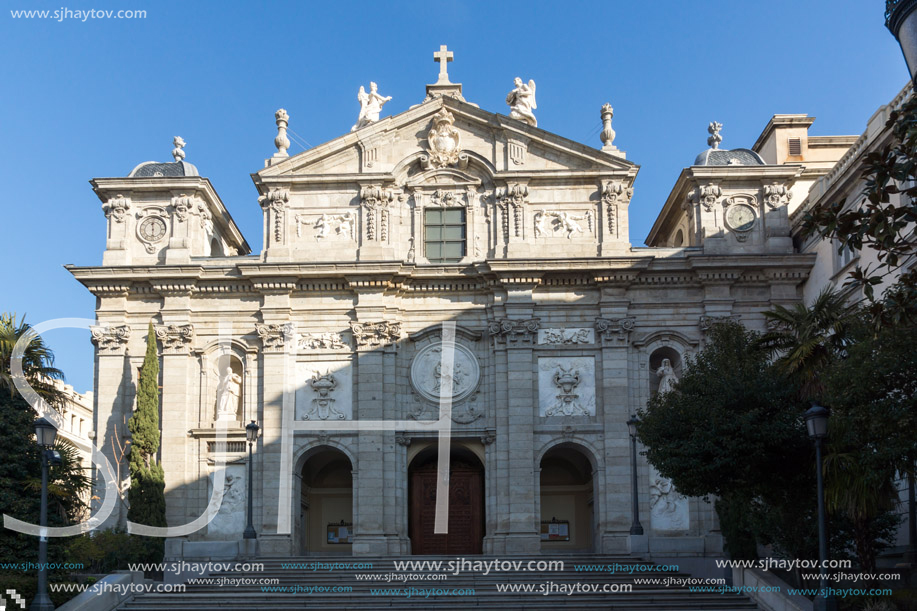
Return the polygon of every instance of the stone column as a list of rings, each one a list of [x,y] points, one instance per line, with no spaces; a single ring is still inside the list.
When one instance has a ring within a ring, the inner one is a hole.
[[[93,442],[110,461],[113,471],[105,475],[114,478],[120,490],[121,482],[129,481],[130,474],[127,460],[119,461],[120,452],[130,435],[127,426],[127,421],[132,413],[133,394],[126,390],[131,388],[132,375],[129,358],[126,358],[127,346],[132,334],[131,328],[127,325],[112,323],[91,328],[92,342],[96,344],[95,359],[93,426],[96,435]],[[99,528],[124,528],[126,517],[125,505],[118,501],[109,517]],[[104,498],[105,487],[100,477],[94,483],[93,497]],[[96,509],[102,502],[92,502],[92,508]]]
[[[372,430],[360,430],[358,434],[356,451],[358,471],[355,504],[360,510],[354,517],[353,555],[381,555],[393,552],[389,548],[389,538],[393,538],[392,545],[398,547],[397,534],[394,530],[386,534],[387,514],[397,515],[397,508],[385,506],[386,500],[394,501],[391,491],[386,491],[385,465],[393,466],[392,460],[385,460],[386,445],[394,446],[394,433]],[[358,322],[351,324],[357,353],[356,362],[357,383],[356,394],[356,418],[360,420],[382,420],[385,416],[385,353],[393,350],[401,334],[400,323],[392,323],[384,321],[384,313],[375,309],[364,311],[358,309]],[[379,316],[381,320],[371,322],[365,319],[370,316]]]
[[[193,405],[195,399],[189,389],[193,366],[197,361],[189,353],[194,337],[193,325],[186,323],[155,326],[155,334],[162,347],[162,371],[161,420],[162,436],[160,448],[161,463],[165,474],[166,516],[167,524],[171,526],[183,525],[199,515],[199,509],[192,500],[191,488],[195,481],[195,465],[192,459],[193,450],[189,442],[188,431],[196,426]]]
[[[626,423],[631,411],[629,396],[631,391],[628,381],[629,334],[635,323],[634,319],[627,317],[628,301],[624,299],[624,287],[603,287],[603,302],[600,308],[602,316],[596,319],[596,340],[602,347],[602,368],[601,381],[604,399],[602,419],[604,438],[603,458],[605,470],[597,476],[603,478],[605,492],[597,519],[599,553],[614,554],[627,552],[629,532],[632,518],[631,505],[632,498],[630,440]]]
[[[498,468],[505,470],[508,484],[507,515],[500,518],[500,525],[506,525],[502,546],[497,540],[495,546],[504,553],[527,554],[540,552],[540,538],[534,486],[534,427],[537,405],[534,389],[533,347],[540,321],[531,317],[533,306],[520,304],[506,306],[507,314],[514,317],[492,323],[490,329],[501,350],[505,350],[506,376],[505,433],[502,422],[498,424],[497,442],[506,444],[506,460]],[[514,301],[524,301],[526,296],[530,297],[533,286],[528,284],[510,292],[518,297]]]
[[[262,398],[261,435],[254,458],[255,484],[260,491],[262,507],[260,529],[256,528],[259,534],[259,553],[265,555],[288,555],[292,553],[292,500],[289,495],[293,485],[291,467],[292,455],[284,456],[284,452],[292,452],[292,432],[293,407],[290,403],[291,388],[290,355],[291,344],[295,343],[295,327],[291,322],[273,323],[256,324],[256,330],[263,343],[261,368],[262,376]]]

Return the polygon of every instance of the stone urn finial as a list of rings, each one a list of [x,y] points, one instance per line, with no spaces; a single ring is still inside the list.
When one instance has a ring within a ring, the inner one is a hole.
[[[288,157],[289,155],[287,151],[290,146],[290,142],[286,134],[289,119],[289,115],[285,109],[281,108],[275,112],[275,119],[278,131],[277,135],[274,140],[277,151],[273,157]]]
[[[603,124],[603,128],[600,134],[600,138],[603,144],[603,150],[615,150],[613,143],[616,134],[612,127],[613,109],[610,103],[605,103],[601,109],[601,117]]]

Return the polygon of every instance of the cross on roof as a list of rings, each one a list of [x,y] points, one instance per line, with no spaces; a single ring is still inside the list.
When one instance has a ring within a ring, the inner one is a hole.
[[[434,52],[434,61],[440,63],[440,69],[438,81],[440,83],[450,83],[447,70],[448,62],[453,61],[454,53],[447,50],[447,45],[441,45],[439,52]]]

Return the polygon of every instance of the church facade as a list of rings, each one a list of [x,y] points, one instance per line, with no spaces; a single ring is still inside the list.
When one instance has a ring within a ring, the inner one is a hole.
[[[93,179],[108,226],[102,266],[68,268],[97,298],[94,426],[98,440],[125,439],[151,319],[162,357],[162,451],[169,526],[181,526],[207,514],[207,526],[168,541],[167,554],[176,557],[325,554],[386,555],[426,554],[649,553],[659,556],[718,556],[723,546],[712,504],[682,496],[638,454],[635,517],[629,420],[657,390],[679,376],[686,358],[702,346],[711,323],[729,318],[763,330],[763,310],[800,301],[817,255],[794,249],[789,213],[851,144],[846,139],[807,138],[813,157],[783,154],[800,121],[778,115],[753,149],[720,150],[719,125],[711,124],[710,148],[681,173],[646,242],[647,248],[631,245],[627,213],[639,167],[614,146],[610,106],[603,107],[602,147],[591,148],[534,126],[534,84],[517,83],[510,117],[469,104],[443,68],[424,101],[400,114],[379,119],[370,107],[351,132],[293,157],[287,154],[287,112],[277,111],[277,152],[253,178],[263,215],[263,250],[253,253],[208,179],[186,161],[177,138],[174,163],[142,163],[127,177]],[[244,426],[253,420],[260,426],[250,481]],[[243,539],[249,484],[258,543]],[[103,450],[112,462],[122,460],[107,441]],[[437,471],[448,457],[448,487]],[[116,510],[107,525],[122,523],[126,516]]]

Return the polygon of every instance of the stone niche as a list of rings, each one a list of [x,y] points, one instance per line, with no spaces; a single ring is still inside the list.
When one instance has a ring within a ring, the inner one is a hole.
[[[330,361],[298,363],[296,369],[297,389],[295,399],[296,406],[295,413],[296,420],[305,421],[324,421],[353,420],[353,414],[352,395],[353,397],[352,364],[350,360],[328,360]]]
[[[539,415],[543,417],[567,416],[580,417],[590,417],[596,415],[595,376],[595,358],[591,356],[579,356],[577,357],[542,357],[538,359],[538,377]]]

